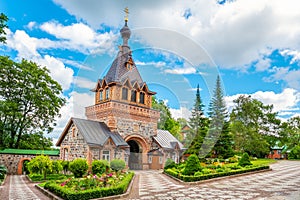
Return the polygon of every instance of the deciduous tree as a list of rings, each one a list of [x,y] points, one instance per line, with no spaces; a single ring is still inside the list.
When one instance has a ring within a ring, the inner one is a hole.
[[[50,133],[55,125],[55,117],[59,116],[59,111],[62,105],[64,105],[65,101],[62,97],[62,89],[60,85],[50,77],[49,72],[46,67],[42,67],[33,62],[29,61],[23,59],[19,64],[6,57],[1,56],[0,59],[0,137],[0,147],[19,148],[23,136],[27,134]]]

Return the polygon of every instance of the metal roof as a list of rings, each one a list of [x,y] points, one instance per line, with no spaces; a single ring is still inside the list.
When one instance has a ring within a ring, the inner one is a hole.
[[[31,155],[41,155],[58,156],[60,152],[60,150],[59,149],[51,150],[38,150],[22,149],[3,149],[5,150],[0,150],[0,154],[14,154]]]
[[[166,130],[162,130],[158,129],[157,131],[157,135],[153,137],[155,138],[154,139],[162,148],[173,149],[174,149],[177,143],[180,149],[184,149],[183,144],[176,139],[170,132]]]
[[[87,144],[92,145],[98,145],[103,146],[108,140],[110,137],[116,146],[128,146],[128,145],[122,137],[117,133],[112,133],[104,122],[102,122],[90,120],[75,118],[71,118],[68,124],[63,133],[59,139],[56,145],[60,146],[61,143],[66,134],[67,134],[68,130],[72,123],[74,123],[82,135]]]

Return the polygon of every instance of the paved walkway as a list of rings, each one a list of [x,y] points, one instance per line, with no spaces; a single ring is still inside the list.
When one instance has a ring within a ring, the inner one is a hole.
[[[25,176],[21,175],[10,175],[12,176],[8,176],[4,185],[0,187],[0,200],[48,200],[49,198],[47,197],[36,188],[34,187],[34,183],[30,183]]]
[[[296,161],[279,161],[270,167],[274,170],[267,172],[242,176],[233,178],[229,178],[199,185],[181,185],[167,177],[157,171],[137,171],[139,178],[138,188],[136,184],[133,190],[133,194],[128,198],[135,199],[157,199],[161,200],[176,199],[180,200],[197,199],[210,199],[219,200],[228,199],[241,200],[245,199],[266,200],[300,200],[300,162]]]
[[[221,180],[204,184],[191,186],[187,185],[182,185],[170,178],[162,174],[158,171],[136,171],[137,177],[134,182],[132,191],[130,195],[127,199],[148,199],[171,200],[175,199],[179,200],[200,199],[207,199],[220,200],[227,199],[242,200],[246,199],[263,200],[300,200],[300,161],[279,161],[271,166],[273,170],[268,172],[242,176],[233,178],[228,178]],[[0,187],[0,200],[17,200],[21,199],[28,200],[39,199],[44,200],[48,199],[34,187],[34,184],[28,182],[24,176],[9,176],[5,184]]]

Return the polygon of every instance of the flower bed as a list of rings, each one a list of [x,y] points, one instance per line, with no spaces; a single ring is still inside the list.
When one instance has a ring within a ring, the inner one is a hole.
[[[83,178],[70,178],[66,180],[62,181],[50,181],[45,184],[44,188],[64,199],[73,200],[77,199],[83,200],[104,197],[122,194],[126,191],[135,173],[129,172],[125,172],[120,174],[115,173],[103,174],[102,176],[92,175],[87,176]]]
[[[180,170],[173,168],[164,170],[164,173],[179,179],[185,182],[192,182],[210,179],[214,178],[227,176],[249,172],[257,171],[267,169],[269,169],[269,166],[250,166],[252,167],[248,167],[237,169],[229,169],[224,168],[224,170],[217,170],[222,168],[218,168],[215,170],[207,168],[205,168],[201,171],[203,172],[197,172],[193,175],[182,175],[180,171]]]

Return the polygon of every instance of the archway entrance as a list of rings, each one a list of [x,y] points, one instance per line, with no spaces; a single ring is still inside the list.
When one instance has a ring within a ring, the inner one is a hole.
[[[21,158],[18,164],[17,174],[20,175],[22,175],[25,171],[26,173],[26,169],[27,170],[25,166],[27,165],[25,164],[31,160],[30,158]]]
[[[129,168],[132,170],[139,170],[143,169],[142,156],[143,149],[142,148],[137,141],[133,140],[126,141],[130,147],[129,165]]]

